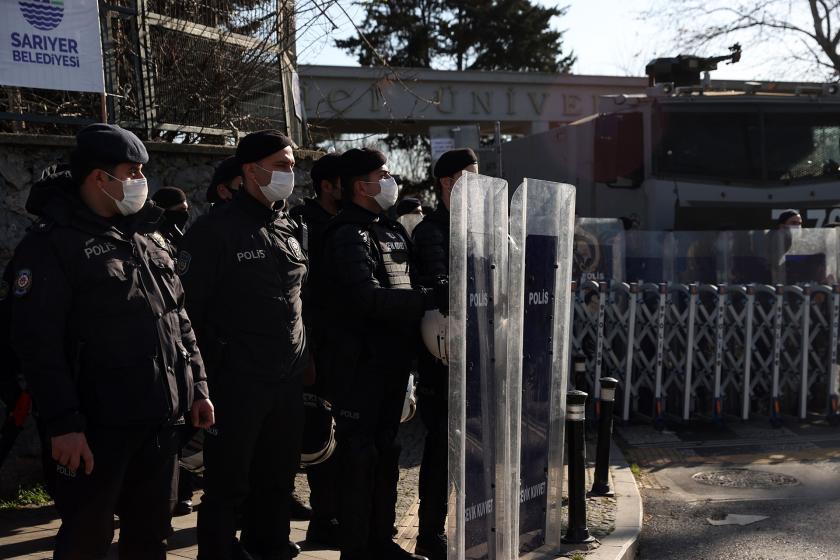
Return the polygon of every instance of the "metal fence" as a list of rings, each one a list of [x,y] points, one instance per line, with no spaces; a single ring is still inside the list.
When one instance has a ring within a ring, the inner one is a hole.
[[[106,108],[108,120],[141,132],[149,139],[190,142],[222,143],[225,138],[264,128],[280,128],[299,141],[301,130],[301,109],[295,104],[294,4],[293,0],[117,0],[112,2],[100,1],[100,18],[107,99]],[[101,96],[95,94],[8,87],[0,87],[0,131],[70,134],[80,125],[101,120]]]
[[[840,285],[749,285],[654,283],[586,282],[573,284],[572,347],[575,358],[586,362],[586,373],[574,381],[597,397],[599,377],[610,375],[621,380],[617,408],[625,421],[635,414],[650,416],[661,427],[668,416],[682,419],[703,418],[720,423],[727,414],[745,419],[753,415],[767,415],[773,423],[780,423],[783,415],[794,415],[804,419],[810,414],[824,414],[833,421],[838,417],[838,319],[840,315]]]

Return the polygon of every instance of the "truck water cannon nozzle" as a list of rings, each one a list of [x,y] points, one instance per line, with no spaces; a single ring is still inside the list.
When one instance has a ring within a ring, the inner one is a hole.
[[[650,62],[646,67],[646,74],[649,78],[649,84],[652,88],[655,84],[667,83],[673,83],[674,87],[697,86],[701,84],[701,73],[717,70],[718,63],[726,61],[728,65],[740,61],[742,50],[741,45],[737,43],[729,48],[730,54],[706,58],[693,55],[680,55],[676,57],[658,58]]]

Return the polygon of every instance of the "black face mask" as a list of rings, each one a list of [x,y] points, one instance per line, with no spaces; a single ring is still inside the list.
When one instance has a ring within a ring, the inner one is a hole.
[[[182,233],[189,218],[189,213],[184,211],[178,210],[166,210],[165,213],[164,218],[167,223],[178,228]]]

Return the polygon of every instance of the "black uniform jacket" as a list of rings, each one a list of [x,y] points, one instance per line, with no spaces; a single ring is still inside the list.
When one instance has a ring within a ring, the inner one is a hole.
[[[337,366],[346,369],[367,368],[377,370],[398,370],[413,359],[419,334],[419,320],[427,309],[434,307],[434,298],[431,292],[412,289],[412,250],[407,234],[401,225],[382,214],[375,214],[354,204],[350,204],[330,222],[325,237],[324,270],[331,287],[327,295],[329,303],[329,326],[331,350],[336,353]]]
[[[97,216],[79,199],[78,188],[66,171],[49,177],[34,186],[27,202],[27,210],[41,218],[19,244],[12,262],[14,273],[9,295],[12,303],[12,341],[27,380],[51,435],[80,431],[87,425],[112,427],[162,425],[175,422],[190,408],[194,398],[208,398],[203,364],[184,305],[184,294],[165,240],[157,230],[164,211],[149,203],[134,216],[110,220]]]
[[[267,208],[244,191],[240,191],[233,200],[199,220],[188,230],[181,243],[178,266],[180,274],[188,293],[187,308],[195,325],[199,345],[203,351],[212,384],[218,376],[253,376],[267,380],[281,380],[300,375],[306,364],[306,337],[302,319],[301,291],[307,272],[307,261],[298,238],[299,229],[286,212]]]
[[[413,236],[416,257],[417,279],[420,285],[428,287],[434,286],[435,278],[442,275],[448,277],[449,267],[449,237],[450,213],[441,202],[436,210],[424,218],[414,229]]]
[[[303,294],[304,306],[303,310],[305,322],[310,333],[316,333],[310,341],[310,349],[315,349],[315,343],[320,340],[323,330],[322,324],[324,320],[324,293],[330,289],[322,270],[324,235],[328,225],[333,216],[328,212],[313,198],[307,198],[302,205],[297,206],[290,211],[290,216],[301,224],[303,233],[302,244],[309,261],[309,273]]]

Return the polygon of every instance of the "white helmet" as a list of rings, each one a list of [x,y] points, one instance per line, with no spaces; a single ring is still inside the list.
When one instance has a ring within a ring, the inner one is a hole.
[[[421,331],[423,342],[430,353],[441,361],[444,365],[448,365],[448,357],[449,353],[448,342],[448,318],[443,315],[438,309],[426,311],[421,323]]]
[[[203,452],[204,434],[204,430],[198,429],[193,436],[182,448],[179,460],[179,465],[188,471],[195,473],[200,473],[204,471]]]
[[[414,381],[415,377],[413,373],[409,375],[403,407],[401,415],[401,424],[410,421],[416,415],[417,402],[415,390],[415,385]]]

